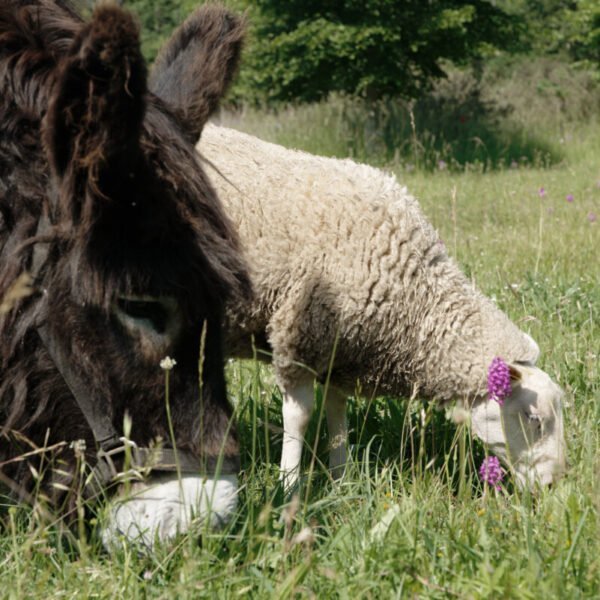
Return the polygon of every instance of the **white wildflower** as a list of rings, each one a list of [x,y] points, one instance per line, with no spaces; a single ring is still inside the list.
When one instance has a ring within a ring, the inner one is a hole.
[[[86,444],[84,439],[73,440],[69,445],[69,448],[73,450],[76,457],[81,459],[85,458]]]
[[[175,365],[177,364],[175,360],[167,356],[168,357],[166,357],[160,361],[160,366],[163,370],[168,371],[172,370]]]

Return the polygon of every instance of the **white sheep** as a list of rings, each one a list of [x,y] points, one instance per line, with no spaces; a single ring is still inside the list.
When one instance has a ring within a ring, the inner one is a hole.
[[[477,291],[448,255],[435,230],[422,213],[418,203],[390,174],[347,160],[323,158],[283,148],[230,129],[210,125],[204,129],[198,149],[214,186],[238,229],[251,270],[256,297],[249,305],[233,305],[229,307],[226,328],[226,348],[229,355],[247,356],[252,353],[251,338],[271,356],[277,381],[282,388],[284,433],[281,472],[288,486],[297,481],[304,437],[314,403],[314,378],[323,380],[330,370],[330,386],[325,408],[331,446],[329,467],[339,476],[346,462],[346,399],[359,381],[364,392],[401,396],[413,394],[445,403],[457,399],[470,411],[473,432],[514,471],[520,485],[549,484],[565,470],[565,453],[560,388],[542,371],[534,366],[540,351],[531,337],[519,330],[493,302]],[[510,364],[514,390],[503,406],[486,398],[487,367],[497,355]]]

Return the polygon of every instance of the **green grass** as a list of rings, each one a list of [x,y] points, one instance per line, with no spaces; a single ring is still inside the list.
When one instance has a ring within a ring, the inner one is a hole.
[[[0,596],[8,598],[41,597],[128,597],[135,598],[262,597],[353,598],[420,597],[591,598],[600,597],[600,375],[600,222],[590,223],[589,212],[600,213],[600,122],[566,119],[536,125],[537,134],[546,146],[559,148],[560,160],[545,168],[530,161],[514,168],[471,161],[451,169],[413,169],[403,159],[386,162],[417,198],[466,272],[524,329],[532,334],[542,348],[541,365],[565,388],[567,405],[565,415],[570,471],[564,480],[535,498],[515,491],[510,484],[500,494],[482,489],[475,473],[483,452],[464,429],[457,429],[429,405],[387,398],[354,400],[350,407],[352,461],[344,480],[333,485],[320,461],[326,459],[324,425],[317,436],[319,410],[312,422],[304,458],[307,474],[314,456],[314,474],[305,481],[297,501],[286,500],[276,478],[281,446],[281,397],[269,369],[253,362],[234,362],[228,366],[229,388],[240,422],[243,472],[239,514],[225,531],[185,535],[173,546],[159,548],[153,556],[141,556],[128,546],[110,556],[103,553],[95,537],[72,539],[60,534],[26,507],[3,507],[0,540]],[[334,155],[336,123],[319,129],[336,106],[302,108],[315,124],[307,144],[292,144]],[[297,108],[275,121],[267,114],[263,137],[300,140],[303,126]],[[259,115],[250,113],[248,123],[236,117],[238,124],[259,133]],[[513,120],[535,119],[521,110]],[[371,162],[386,163],[385,156],[376,155]]]

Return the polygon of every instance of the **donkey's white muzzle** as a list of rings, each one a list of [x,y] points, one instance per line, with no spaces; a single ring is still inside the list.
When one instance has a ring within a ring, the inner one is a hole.
[[[206,523],[211,527],[220,527],[230,520],[237,506],[237,475],[224,475],[213,479],[194,476],[183,476],[180,480],[175,473],[154,478],[147,482],[140,482],[132,485],[127,496],[122,495],[112,499],[101,535],[104,546],[108,549],[114,548],[122,538],[141,545],[151,550],[156,542],[165,542],[179,533],[186,532],[193,521]]]

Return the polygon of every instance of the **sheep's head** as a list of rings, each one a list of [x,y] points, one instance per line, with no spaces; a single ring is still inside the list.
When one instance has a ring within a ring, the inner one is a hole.
[[[537,484],[548,485],[557,480],[565,472],[566,458],[562,411],[562,391],[545,372],[536,367],[518,364],[510,366],[512,385],[512,391],[502,405],[493,400],[483,399],[476,401],[471,408],[471,422],[473,431],[488,447],[491,453],[497,455],[514,474],[520,487],[533,487]]]

